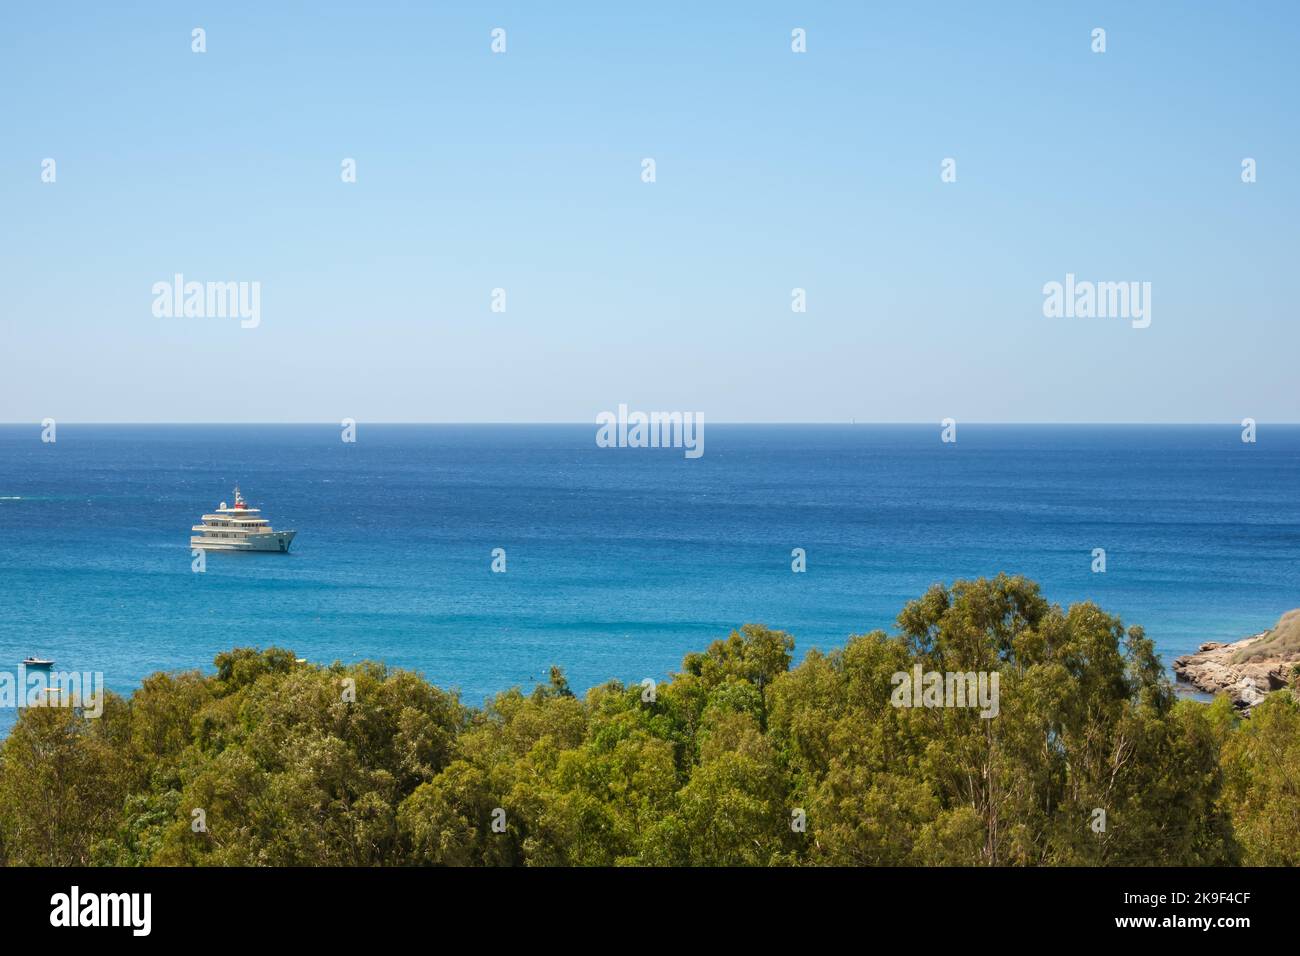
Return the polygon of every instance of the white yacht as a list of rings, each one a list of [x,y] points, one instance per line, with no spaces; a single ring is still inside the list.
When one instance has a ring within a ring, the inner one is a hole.
[[[248,507],[237,486],[234,492],[234,506],[229,508],[223,501],[215,513],[202,515],[202,524],[191,527],[194,534],[190,540],[192,549],[239,551],[256,551],[287,552],[296,534],[294,530],[274,531],[268,520],[262,517],[259,509]]]

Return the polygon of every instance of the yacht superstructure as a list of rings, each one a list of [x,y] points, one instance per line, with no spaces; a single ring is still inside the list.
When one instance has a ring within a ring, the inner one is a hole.
[[[232,508],[223,501],[215,513],[202,515],[202,524],[192,527],[191,547],[195,549],[212,550],[288,552],[290,545],[296,534],[294,530],[274,531],[268,520],[262,517],[260,509],[248,507],[237,486],[234,492],[235,500]]]

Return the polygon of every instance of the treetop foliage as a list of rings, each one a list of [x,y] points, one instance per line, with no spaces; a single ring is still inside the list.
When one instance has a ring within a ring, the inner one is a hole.
[[[1177,700],[1150,639],[1092,604],[1051,606],[1028,579],[1005,576],[932,587],[898,616],[898,632],[855,635],[833,652],[810,651],[796,666],[791,636],[751,623],[683,660],[681,672],[652,688],[612,680],[576,697],[559,668],[529,693],[511,688],[479,708],[409,672],[374,664],[312,666],[285,649],[235,649],[216,656],[214,673],[154,673],[127,700],[111,696],[97,720],[57,707],[26,709],[0,750],[0,861],[15,865],[1173,865],[1300,862],[1300,711],[1290,693],[1276,692],[1243,722],[1226,705]],[[895,706],[896,676],[923,672],[997,672],[1000,707],[991,719],[971,707]]]

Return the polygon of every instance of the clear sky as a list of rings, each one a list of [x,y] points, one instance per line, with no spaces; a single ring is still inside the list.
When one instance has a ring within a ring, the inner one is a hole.
[[[0,421],[588,421],[614,407],[699,411],[710,421],[1240,421],[1300,421],[1297,231],[1300,226],[1300,4],[1289,2],[767,3],[276,3],[9,3],[0,8]],[[1092,281],[1151,281],[1151,323],[1043,316],[1043,285],[1070,274]],[[156,318],[152,286],[181,272],[187,280],[261,282],[260,326],[219,318]],[[807,54],[790,52],[793,28],[807,30]],[[507,53],[490,52],[492,28],[506,29]],[[192,28],[206,29],[207,53],[191,53]],[[1257,160],[1257,183],[1241,182],[1242,158]],[[357,160],[357,183],[340,181],[344,157]],[[791,312],[793,288],[807,289],[807,312]],[[941,161],[956,159],[957,182],[940,182]],[[1092,28],[1106,29],[1106,53],[1092,53]],[[490,311],[492,289],[506,289],[506,312]],[[644,157],[656,160],[656,183],[641,182]],[[43,159],[56,160],[56,182],[41,182]]]

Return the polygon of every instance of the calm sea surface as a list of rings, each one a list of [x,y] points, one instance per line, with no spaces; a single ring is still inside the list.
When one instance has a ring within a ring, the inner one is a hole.
[[[55,658],[59,669],[102,671],[110,688],[125,693],[155,669],[211,668],[213,654],[236,645],[284,646],[314,661],[375,659],[414,669],[476,704],[495,691],[544,679],[549,665],[560,664],[578,690],[609,679],[663,678],[691,651],[747,621],[792,632],[798,649],[836,647],[850,634],[890,627],[901,606],[935,582],[1012,571],[1038,579],[1049,599],[1064,604],[1088,598],[1146,628],[1168,661],[1206,639],[1233,639],[1264,629],[1300,600],[1300,427],[1264,426],[1251,446],[1234,426],[961,426],[956,445],[941,444],[938,426],[706,426],[705,455],[688,461],[679,449],[600,449],[593,426],[382,426],[361,424],[353,445],[334,426],[59,426],[57,444],[42,444],[37,426],[0,426],[0,670],[13,670],[28,653]],[[191,573],[190,526],[232,494],[235,483],[276,527],[298,530],[291,555],[210,554],[205,574]],[[491,573],[492,549],[506,549],[508,573]],[[807,550],[807,573],[790,572],[794,547]],[[1107,573],[1090,571],[1096,547],[1107,549]],[[0,711],[0,734],[12,724],[13,711]]]

